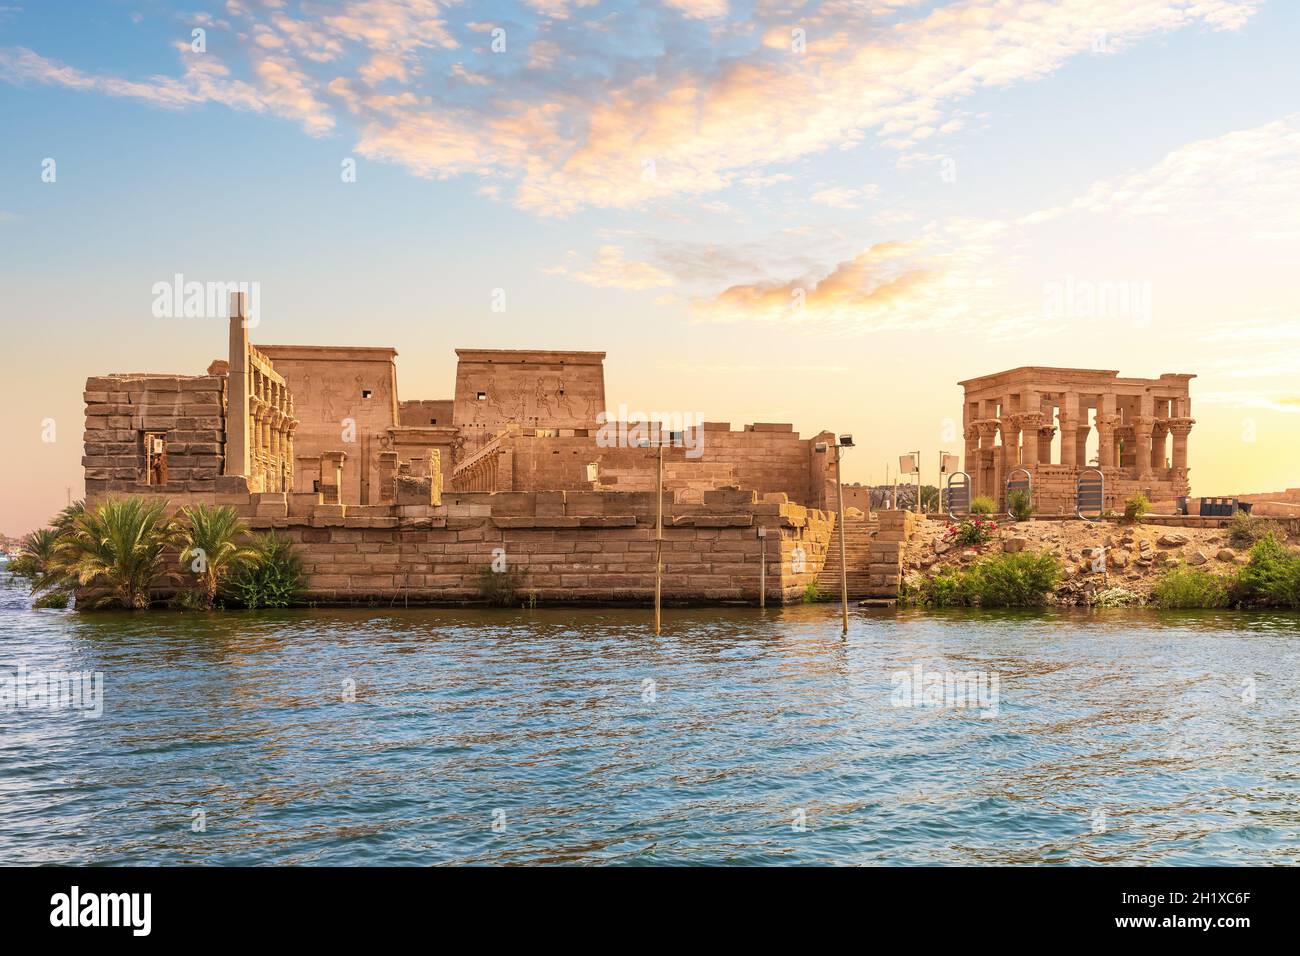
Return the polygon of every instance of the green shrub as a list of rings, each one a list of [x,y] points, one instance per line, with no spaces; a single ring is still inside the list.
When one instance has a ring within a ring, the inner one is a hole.
[[[1228,538],[1231,545],[1238,547],[1249,547],[1271,534],[1279,537],[1280,531],[1279,526],[1274,522],[1262,516],[1250,515],[1239,511],[1231,520],[1229,525]]]
[[[951,573],[942,572],[922,583],[915,598],[921,603],[939,607],[961,606],[969,603],[965,588],[965,574],[961,572]]]
[[[32,607],[40,609],[66,609],[69,605],[70,601],[70,597],[68,593],[64,591],[52,591],[38,596],[33,600]]]
[[[1142,493],[1137,493],[1127,499],[1125,504],[1124,517],[1127,522],[1138,523],[1150,510],[1151,504],[1148,498]]]
[[[1006,494],[1006,509],[1017,522],[1027,522],[1034,514],[1037,509],[1034,504],[1034,499],[1027,488],[1015,488]]]
[[[1060,577],[1060,561],[1053,553],[1045,551],[1039,553],[1021,552],[989,556],[975,563],[966,574],[965,588],[970,601],[981,606],[994,607],[1014,607],[1042,605],[1045,601],[1046,594],[1056,586]]]
[[[254,536],[250,545],[251,557],[235,566],[223,581],[222,592],[230,601],[250,609],[287,607],[295,603],[304,586],[305,578],[301,559],[290,541],[272,531]]]
[[[1026,489],[1012,489],[1007,496],[1009,513],[1018,521],[1028,520],[1032,516],[1036,509],[1032,502],[1031,493]]]
[[[917,597],[920,603],[936,606],[976,605],[986,607],[1030,607],[1044,604],[1048,593],[1056,586],[1060,576],[1060,561],[1052,552],[1020,552],[987,556],[977,561],[968,568],[951,572],[939,572],[918,588]]]
[[[810,581],[806,587],[802,599],[802,603],[814,603],[820,600],[820,592],[816,581]]]
[[[1205,569],[1175,566],[1162,574],[1153,588],[1152,602],[1162,609],[1178,609],[1223,608],[1230,603],[1234,580],[1232,576],[1215,574]]]
[[[970,508],[971,515],[984,515],[993,514],[996,509],[996,504],[993,498],[986,496],[977,496],[971,501]]]
[[[1290,608],[1300,608],[1300,556],[1291,550],[1274,534],[1268,533],[1253,546],[1247,563],[1238,576],[1234,595],[1240,602]]]
[[[478,589],[481,597],[490,605],[499,606],[513,606],[520,603],[519,594],[525,583],[526,569],[519,567],[507,567],[497,572],[489,563],[480,573]]]

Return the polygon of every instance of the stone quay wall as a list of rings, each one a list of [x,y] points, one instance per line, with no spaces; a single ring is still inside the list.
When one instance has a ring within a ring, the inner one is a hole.
[[[211,494],[176,496],[170,488],[135,488],[131,492],[168,498],[172,510],[197,501],[234,506],[252,529],[275,529],[295,544],[307,570],[306,600],[321,603],[460,603],[481,600],[492,562],[504,555],[507,569],[521,575],[517,599],[551,603],[647,602],[653,598],[655,563],[655,495],[641,492],[565,492],[442,493],[440,504],[431,504],[428,481],[414,496],[400,491],[393,505],[350,506],[321,504],[315,494],[249,493],[242,478],[222,477]],[[676,501],[664,495],[663,598],[669,604],[759,602],[760,558],[765,547],[767,600],[775,604],[798,603],[821,569],[833,531],[834,514],[791,503],[786,495],[726,489],[705,492],[703,502]]]

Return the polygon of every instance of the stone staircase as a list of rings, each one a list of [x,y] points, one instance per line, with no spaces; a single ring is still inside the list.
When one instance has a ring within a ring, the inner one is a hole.
[[[907,541],[913,532],[917,517],[907,511],[878,511],[870,520],[847,518],[845,522],[845,547],[847,591],[850,600],[875,599],[897,600],[901,580],[903,559]],[[825,598],[838,597],[840,585],[840,527],[832,535],[825,562],[817,579],[818,592]]]
[[[845,540],[845,556],[847,564],[847,586],[849,599],[859,599],[874,595],[871,589],[870,572],[872,536],[877,527],[876,522],[857,518],[846,518],[844,529],[848,531]],[[842,529],[836,526],[831,538],[824,563],[817,580],[818,592],[824,597],[839,595],[840,583],[840,537]]]

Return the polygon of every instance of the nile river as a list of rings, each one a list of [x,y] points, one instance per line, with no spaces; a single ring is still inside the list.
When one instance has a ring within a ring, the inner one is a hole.
[[[833,604],[778,610],[667,610],[663,636],[652,635],[648,609],[495,611],[370,609],[129,615],[30,610],[18,590],[0,590],[0,670],[101,672],[103,715],[11,705],[0,711],[0,864],[1009,864],[1294,864],[1300,857],[1300,616],[1279,614],[1114,612],[997,614],[855,611],[845,640]],[[922,675],[975,674],[985,679],[982,709],[934,699],[931,706],[901,706],[900,692],[920,666]]]

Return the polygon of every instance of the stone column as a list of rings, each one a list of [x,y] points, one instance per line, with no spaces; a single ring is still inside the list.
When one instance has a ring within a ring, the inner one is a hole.
[[[1114,414],[1099,414],[1094,418],[1099,434],[1099,467],[1103,469],[1115,467],[1115,428],[1118,420]]]
[[[1052,442],[1056,432],[1056,427],[1049,425],[1039,427],[1038,434],[1038,447],[1039,451],[1038,460],[1038,464],[1052,464]]]
[[[1087,443],[1091,430],[1091,426],[1081,423],[1076,430],[1074,446],[1074,465],[1078,468],[1089,467],[1087,452]]]
[[[1150,466],[1153,471],[1161,471],[1167,467],[1164,454],[1165,448],[1165,438],[1169,431],[1168,420],[1157,419],[1153,425],[1151,440],[1150,461]]]
[[[980,433],[979,429],[974,423],[965,425],[964,432],[965,447],[963,462],[963,468],[970,475],[972,490],[977,478],[979,463]]]
[[[1153,418],[1145,415],[1134,416],[1133,424],[1136,448],[1135,453],[1135,463],[1138,480],[1150,479],[1151,474]]]
[[[226,441],[224,475],[249,476],[249,436],[248,432],[249,394],[248,332],[245,326],[246,302],[243,293],[231,293],[230,300],[228,355],[228,388],[226,418]]]
[[[1168,425],[1173,437],[1172,460],[1171,464],[1174,469],[1186,469],[1188,460],[1188,437],[1195,420],[1188,418],[1179,418],[1169,420]]]
[[[1039,441],[1040,431],[1043,426],[1043,415],[1039,412],[1028,412],[1019,416],[1019,423],[1023,431],[1024,441],[1022,467],[1029,468],[1039,463]]]
[[[323,504],[341,504],[342,468],[347,456],[345,452],[339,451],[329,451],[321,453],[320,476],[320,488],[321,500]]]

